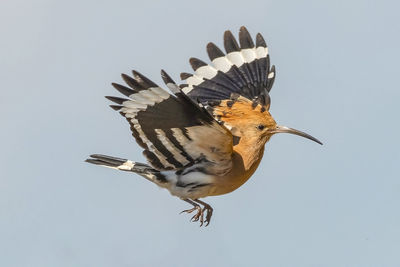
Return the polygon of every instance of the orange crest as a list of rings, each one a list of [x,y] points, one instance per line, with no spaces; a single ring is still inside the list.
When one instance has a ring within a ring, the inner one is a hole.
[[[241,96],[235,100],[223,100],[219,105],[214,107],[213,112],[214,117],[218,120],[223,122],[228,126],[245,129],[247,127],[255,126],[259,125],[263,125],[267,128],[272,128],[276,126],[276,123],[269,111],[259,104],[255,106],[253,102],[244,97]]]

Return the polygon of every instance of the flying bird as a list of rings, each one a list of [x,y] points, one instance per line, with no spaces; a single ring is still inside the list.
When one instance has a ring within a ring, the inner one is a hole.
[[[275,133],[289,133],[304,137],[323,145],[319,140],[301,131],[278,125],[270,113],[270,92],[276,76],[275,66],[270,67],[270,59],[266,43],[261,34],[257,34],[254,42],[246,28],[241,26],[239,33],[239,44],[229,30],[224,33],[224,44],[226,55],[213,43],[208,43],[207,50],[211,65],[196,58],[189,59],[194,73],[181,73],[181,79],[187,82],[178,86],[165,71],[161,71],[162,78],[170,92],[160,87],[140,73],[133,69],[132,76],[121,74],[127,86],[112,82],[113,87],[126,97],[105,96],[115,104],[110,106],[127,119],[133,136],[142,148],[148,164],[140,163],[125,159],[98,154],[91,155],[87,162],[119,170],[136,173],[159,186],[166,189],[173,195],[194,206],[183,211],[187,213],[195,212],[191,220],[200,222],[200,226],[209,224],[213,213],[213,207],[199,199],[230,193],[245,183],[255,172],[261,161],[266,144]]]

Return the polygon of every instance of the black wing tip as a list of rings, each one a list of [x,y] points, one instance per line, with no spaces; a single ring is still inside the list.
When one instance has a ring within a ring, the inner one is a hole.
[[[189,59],[189,61],[194,71],[195,71],[199,68],[203,66],[206,66],[207,64],[201,60],[197,58],[192,57],[192,58]]]
[[[209,57],[211,61],[217,58],[225,56],[225,54],[221,51],[219,47],[214,44],[213,42],[209,42],[207,45],[207,52]]]
[[[118,104],[122,104],[124,102],[128,100],[128,99],[118,97],[112,96],[105,96],[105,98],[113,102]]]
[[[177,95],[177,94],[181,92],[180,88],[179,87],[175,82],[165,71],[166,70],[161,70],[161,76],[164,82],[173,94]]]
[[[136,82],[144,89],[146,89],[154,87],[158,87],[158,85],[156,84],[151,80],[139,72],[135,70],[132,70],[132,73],[135,78]]]
[[[135,70],[132,70],[132,72],[133,76],[137,79],[140,84],[149,87],[158,87],[158,85],[148,78],[139,72]]]
[[[165,84],[172,83],[172,84],[176,84],[174,80],[170,77],[164,69],[162,69],[161,72],[161,76]]]
[[[124,79],[125,78],[129,78],[127,77],[132,78],[130,76],[124,73],[121,73],[121,77]]]
[[[239,40],[241,48],[242,49],[252,48],[254,47],[254,43],[249,32],[248,31],[246,27],[242,26],[241,28],[240,26],[239,36]]]
[[[139,77],[143,77],[145,76],[138,71],[134,69],[130,72],[132,72],[133,77],[137,78],[137,77],[141,78]]]
[[[234,37],[231,31],[230,30],[226,30],[224,33],[224,39],[228,37],[231,38],[233,37],[234,39]]]
[[[189,77],[194,76],[192,74],[184,72],[183,71],[180,75],[181,80],[187,80]]]
[[[224,46],[227,53],[238,51],[240,51],[239,45],[238,44],[236,40],[231,31],[228,30],[224,32]]]
[[[138,71],[137,70],[133,70],[131,71],[133,76],[135,79],[135,80],[139,80],[145,78],[143,79],[147,79],[147,77],[146,77]]]
[[[256,38],[256,47],[262,47],[267,48],[267,45],[264,38],[263,37],[260,33],[257,33]]]
[[[133,78],[128,75],[124,73],[121,73],[121,76],[124,81],[129,85],[129,82],[127,80],[131,81],[129,80],[135,80]]]
[[[137,92],[136,91],[129,88],[123,85],[116,83],[111,83],[112,86],[118,91],[122,94],[128,97],[133,94]]]
[[[123,80],[124,80],[127,85],[136,91],[139,91],[145,89],[137,80],[126,74],[122,73],[121,76]]]
[[[163,69],[160,70],[161,76],[169,77],[169,76],[165,70]]]
[[[118,111],[122,108],[122,106],[116,105],[109,105],[113,110]]]
[[[240,31],[246,32],[244,31],[248,32],[247,28],[246,27],[242,25],[239,30]]]

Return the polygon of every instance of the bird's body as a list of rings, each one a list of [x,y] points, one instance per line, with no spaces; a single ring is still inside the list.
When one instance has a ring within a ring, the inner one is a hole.
[[[198,199],[206,197],[226,194],[235,190],[245,183],[256,170],[263,156],[265,144],[273,134],[283,132],[293,133],[320,142],[314,138],[302,132],[278,125],[269,113],[270,101],[269,93],[275,78],[275,67],[270,68],[268,49],[262,36],[258,33],[255,46],[246,28],[242,27],[239,34],[240,48],[230,31],[225,32],[224,43],[227,55],[210,42],[207,49],[212,65],[207,64],[193,57],[190,62],[195,71],[194,75],[185,73],[180,76],[188,82],[179,86],[162,70],[162,77],[172,95],[138,72],[133,71],[133,78],[123,74],[122,76],[129,88],[119,84],[112,84],[116,89],[129,98],[106,97],[119,105],[110,106],[121,113],[130,123],[133,135],[140,146],[144,148],[144,154],[151,166],[105,155],[92,155],[88,162],[121,170],[135,172],[158,185],[169,190],[171,194],[181,198],[195,207],[185,212],[198,211],[191,219],[204,223],[203,216],[207,210],[205,222],[209,223],[212,213],[212,207]]]

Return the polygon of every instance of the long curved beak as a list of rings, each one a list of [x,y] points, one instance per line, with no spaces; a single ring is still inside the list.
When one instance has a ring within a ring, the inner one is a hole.
[[[288,133],[304,137],[305,138],[309,139],[321,145],[323,145],[324,144],[314,137],[308,134],[298,130],[284,126],[277,126],[274,130],[270,131],[272,134],[279,133]]]

